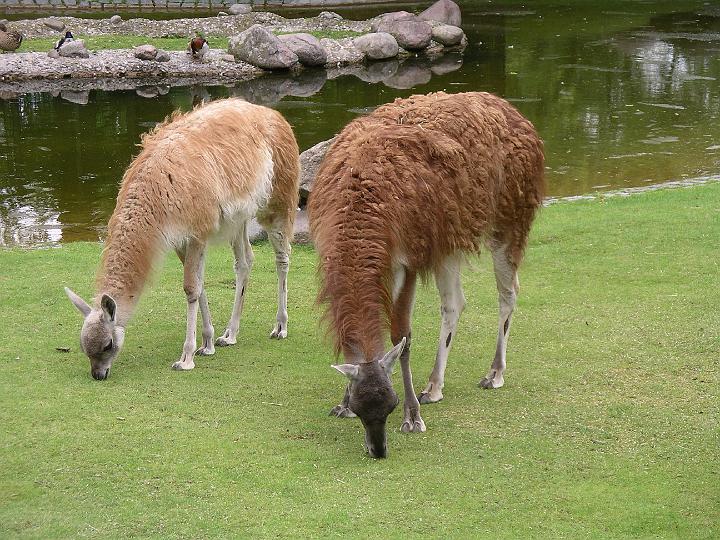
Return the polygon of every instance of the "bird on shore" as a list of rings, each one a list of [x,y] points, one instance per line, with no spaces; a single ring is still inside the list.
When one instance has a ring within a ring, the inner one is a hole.
[[[0,50],[5,51],[13,51],[17,50],[20,46],[23,40],[23,35],[19,32],[11,30],[9,32],[3,23],[0,29]]]
[[[59,50],[65,43],[68,43],[74,41],[74,37],[70,31],[67,31],[64,37],[57,41],[54,47],[55,50]]]
[[[205,54],[209,50],[209,46],[207,41],[204,37],[200,36],[196,36],[190,40],[188,47],[188,52],[193,59],[197,59],[202,60]]]

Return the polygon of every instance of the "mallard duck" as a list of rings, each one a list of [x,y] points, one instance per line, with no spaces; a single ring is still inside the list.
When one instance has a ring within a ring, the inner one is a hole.
[[[192,58],[202,59],[205,54],[209,49],[208,43],[206,39],[200,36],[196,36],[190,40],[188,47],[188,53],[191,54]]]
[[[0,50],[7,51],[14,51],[19,48],[23,40],[23,35],[17,31],[9,30],[11,31],[0,30]]]
[[[55,50],[58,50],[66,43],[74,41],[74,37],[70,31],[67,31],[64,37],[57,41],[54,47]]]

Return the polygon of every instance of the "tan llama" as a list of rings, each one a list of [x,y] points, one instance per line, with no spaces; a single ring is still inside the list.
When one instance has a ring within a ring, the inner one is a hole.
[[[105,379],[123,344],[125,330],[155,263],[169,250],[175,250],[184,265],[184,289],[187,299],[187,329],[182,354],[172,367],[179,370],[194,369],[194,355],[212,355],[217,346],[236,344],[247,281],[254,259],[248,236],[248,220],[255,216],[266,231],[275,253],[278,278],[278,307],[276,323],[270,337],[279,339],[287,337],[287,278],[293,223],[298,200],[299,164],[298,147],[289,124],[276,111],[238,99],[225,99],[212,102],[185,114],[175,114],[143,138],[141,151],[124,174],[115,210],[109,222],[107,239],[97,279],[97,294],[92,307],[66,287],[67,295],[85,318],[81,333],[81,347],[90,359],[92,376],[99,380]],[[232,314],[225,332],[215,341],[203,278],[206,249],[210,240],[219,238],[229,241],[235,254],[236,289]],[[196,350],[196,329],[198,308],[202,318],[202,346]]]
[[[499,296],[500,313],[496,352],[489,371],[480,384],[484,389],[503,386],[509,328],[518,290],[517,272],[536,210],[540,207],[544,192],[542,143],[531,123],[506,101],[488,93],[445,94],[441,92],[400,99],[350,123],[332,144],[317,175],[309,203],[310,226],[319,256],[322,281],[318,299],[327,305],[326,316],[335,337],[336,354],[343,352],[346,364],[334,367],[350,379],[343,402],[330,412],[338,416],[359,416],[365,428],[365,445],[371,456],[386,457],[386,420],[399,401],[390,380],[393,363],[400,357],[405,394],[402,432],[426,431],[418,405],[441,401],[446,363],[465,301],[461,285],[461,265],[466,256],[477,253],[484,244],[491,250]],[[417,275],[433,273],[441,300],[441,327],[435,365],[425,390],[415,397],[409,360],[411,319]],[[385,354],[385,341],[388,331],[394,347]]]

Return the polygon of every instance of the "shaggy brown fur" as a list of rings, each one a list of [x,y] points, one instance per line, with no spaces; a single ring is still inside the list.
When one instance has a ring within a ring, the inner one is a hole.
[[[319,171],[309,203],[311,230],[320,256],[321,284],[318,301],[327,304],[327,317],[335,337],[335,350],[350,356],[359,349],[365,362],[380,356],[392,313],[390,282],[393,262],[400,260],[409,273],[432,271],[452,253],[477,253],[483,241],[492,240],[508,245],[508,255],[516,267],[521,260],[531,222],[544,197],[542,144],[531,123],[506,101],[489,93],[446,94],[442,92],[400,99],[350,123],[336,139]]]

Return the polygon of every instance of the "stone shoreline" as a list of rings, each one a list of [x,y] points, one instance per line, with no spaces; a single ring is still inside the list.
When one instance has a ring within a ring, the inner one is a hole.
[[[135,57],[130,49],[92,51],[89,58],[52,58],[41,52],[0,54],[0,92],[40,91],[70,89],[111,89],[132,88],[152,81],[170,85],[200,83],[224,83],[255,78],[268,72],[234,58],[223,49],[211,49],[201,62],[191,60],[184,51],[170,51],[170,61],[164,62],[141,60]],[[211,36],[231,36],[239,34],[257,23],[274,32],[346,31],[368,33],[374,20],[354,21],[320,15],[312,18],[288,19],[270,12],[253,12],[245,15],[165,20],[131,19],[114,25],[108,19],[86,19],[71,17],[54,17],[77,35],[84,36],[113,35],[142,35],[150,38],[167,37],[192,37],[198,32]],[[364,63],[365,57],[354,45],[352,38],[320,40],[328,54],[326,68],[333,69]],[[43,24],[46,19],[13,21],[12,26],[27,38],[57,38],[60,33]],[[423,58],[434,59],[445,50],[456,50],[434,43],[419,55]],[[407,51],[401,50],[399,60],[411,56]],[[292,69],[293,74],[305,69],[298,67]],[[107,80],[117,81],[114,85]]]

